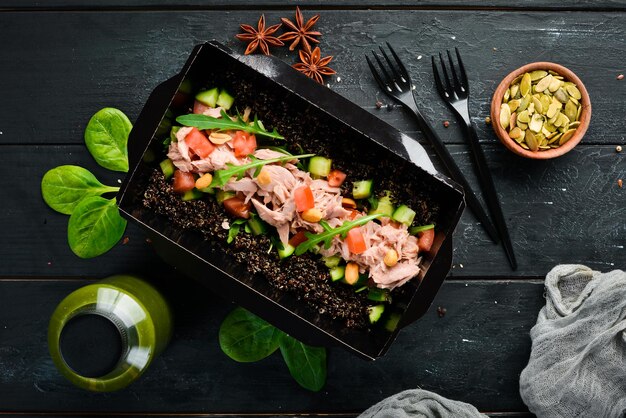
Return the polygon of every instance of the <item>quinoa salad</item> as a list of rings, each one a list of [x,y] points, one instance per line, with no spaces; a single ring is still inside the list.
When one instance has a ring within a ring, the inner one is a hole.
[[[198,92],[188,114],[180,115],[164,143],[165,157],[151,175],[143,199],[143,205],[168,218],[177,225],[200,233],[207,239],[219,242],[227,253],[243,264],[251,274],[263,276],[274,287],[294,294],[318,312],[344,322],[348,327],[363,328],[381,324],[390,331],[394,329],[400,316],[394,306],[394,300],[407,282],[418,281],[422,257],[430,251],[435,236],[436,208],[420,196],[406,197],[407,193],[395,181],[393,173],[376,176],[374,170],[362,168],[363,164],[340,161],[316,142],[306,144],[298,140],[299,134],[275,125],[272,131],[266,129],[251,106],[242,106],[235,96],[216,87]]]

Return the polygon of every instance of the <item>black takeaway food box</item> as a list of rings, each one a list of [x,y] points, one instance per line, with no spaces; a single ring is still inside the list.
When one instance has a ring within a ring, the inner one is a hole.
[[[118,197],[120,210],[127,219],[140,225],[150,238],[156,251],[167,262],[205,285],[215,293],[242,306],[296,338],[310,345],[326,346],[339,345],[366,359],[372,360],[383,355],[395,339],[400,329],[418,319],[427,311],[450,268],[452,259],[452,235],[465,206],[462,189],[452,181],[436,172],[423,149],[415,141],[329,89],[305,77],[280,60],[264,56],[242,56],[213,41],[196,46],[180,73],[155,88],[137,119],[129,139],[130,171],[123,183]],[[401,315],[397,328],[391,332],[382,327],[357,328],[347,327],[345,322],[321,313],[290,292],[273,287],[266,278],[251,273],[226,250],[227,244],[192,230],[182,228],[142,204],[148,181],[164,154],[163,140],[169,136],[170,126],[177,116],[188,111],[194,100],[192,91],[209,86],[218,86],[234,93],[236,100],[239,93],[254,102],[251,106],[261,120],[271,126],[277,126],[287,138],[290,125],[298,127],[306,153],[306,135],[311,135],[311,141],[332,141],[333,149],[341,150],[349,158],[383,171],[392,164],[395,173],[401,173],[392,180],[407,190],[427,195],[429,201],[437,210],[436,236],[432,249],[423,256],[421,272],[402,287],[392,303]]]

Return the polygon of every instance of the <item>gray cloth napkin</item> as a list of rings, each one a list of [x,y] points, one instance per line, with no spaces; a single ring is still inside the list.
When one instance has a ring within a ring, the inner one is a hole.
[[[413,389],[404,391],[385,399],[371,407],[361,414],[358,418],[448,418],[486,418],[486,415],[481,414],[471,405],[462,402],[450,400],[431,392],[419,389]]]
[[[626,409],[626,301],[626,273],[618,270],[602,274],[581,265],[559,265],[549,272],[545,279],[546,297],[546,306],[540,311],[536,325],[531,330],[532,349],[529,363],[520,375],[520,393],[529,410],[539,417],[591,417],[595,418],[612,417],[622,417]]]

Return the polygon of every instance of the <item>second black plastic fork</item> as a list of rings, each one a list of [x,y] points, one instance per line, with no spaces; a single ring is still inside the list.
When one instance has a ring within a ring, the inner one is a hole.
[[[372,51],[373,56],[378,64],[380,71],[376,69],[370,58],[366,56],[367,62],[374,77],[381,88],[386,94],[413,112],[416,117],[419,126],[426,139],[430,142],[452,179],[461,184],[465,191],[465,200],[485,229],[493,241],[497,243],[499,240],[497,232],[494,226],[468,182],[442,141],[417,108],[416,101],[412,91],[412,84],[408,73],[404,65],[388,42],[387,46],[393,57],[394,63],[381,46],[380,50],[386,65],[375,51]]]
[[[484,198],[493,217],[511,267],[515,270],[518,267],[507,227],[501,208],[491,174],[483,151],[478,139],[475,129],[470,120],[469,107],[469,85],[466,72],[459,51],[455,48],[458,63],[458,67],[456,70],[451,54],[446,50],[452,79],[448,74],[443,56],[439,53],[440,64],[443,75],[443,80],[440,74],[435,61],[435,56],[431,57],[436,87],[445,103],[449,106],[464,123],[472,155],[477,172]]]

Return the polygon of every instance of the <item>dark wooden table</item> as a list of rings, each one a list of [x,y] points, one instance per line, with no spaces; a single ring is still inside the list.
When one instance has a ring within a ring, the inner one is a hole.
[[[422,108],[472,182],[476,183],[458,124],[434,92],[429,55],[456,46],[461,49],[471,81],[471,107],[508,222],[520,268],[512,273],[501,248],[492,244],[472,214],[466,211],[455,233],[453,269],[427,315],[403,332],[385,357],[370,364],[334,347],[329,350],[327,386],[319,393],[306,392],[293,381],[278,354],[256,364],[239,364],[225,357],[216,342],[219,323],[233,306],[176,273],[159,260],[137,227],[129,224],[126,242],[100,258],[81,261],[70,252],[66,240],[66,217],[50,210],[40,198],[40,179],[47,169],[63,164],[80,164],[111,184],[121,178],[97,166],[83,145],[83,130],[90,116],[105,105],[121,108],[133,121],[154,86],[177,72],[195,44],[214,38],[242,53],[244,46],[234,39],[239,23],[254,23],[262,12],[270,22],[293,16],[295,5],[276,0],[102,0],[89,7],[76,0],[0,0],[0,232],[0,414],[175,415],[354,415],[383,398],[401,390],[419,387],[469,403],[496,416],[522,415],[527,411],[518,394],[518,377],[530,353],[529,332],[543,303],[543,277],[557,263],[581,263],[602,271],[626,267],[626,189],[619,189],[616,180],[626,176],[626,153],[616,153],[616,144],[626,145],[626,80],[616,80],[617,74],[626,73],[626,2],[615,0],[541,0],[513,2],[509,0],[372,0],[298,1],[307,16],[321,13],[322,52],[333,55],[337,77],[328,78],[330,88],[424,143],[414,122],[403,109],[377,110],[376,100],[384,100],[364,63],[364,54],[385,40],[394,44],[407,62]],[[48,354],[46,341],[47,321],[56,304],[68,293],[94,280],[121,272],[133,272],[167,283],[178,320],[173,343],[142,378],[126,390],[108,394],[88,393],[73,387],[57,373]],[[505,74],[522,64],[539,60],[557,61],[575,71],[588,87],[593,107],[592,125],[580,146],[562,158],[541,162],[521,159],[502,147],[485,121],[494,87]],[[282,48],[275,55],[292,63],[295,57]],[[435,313],[438,306],[448,309],[443,319]]]

